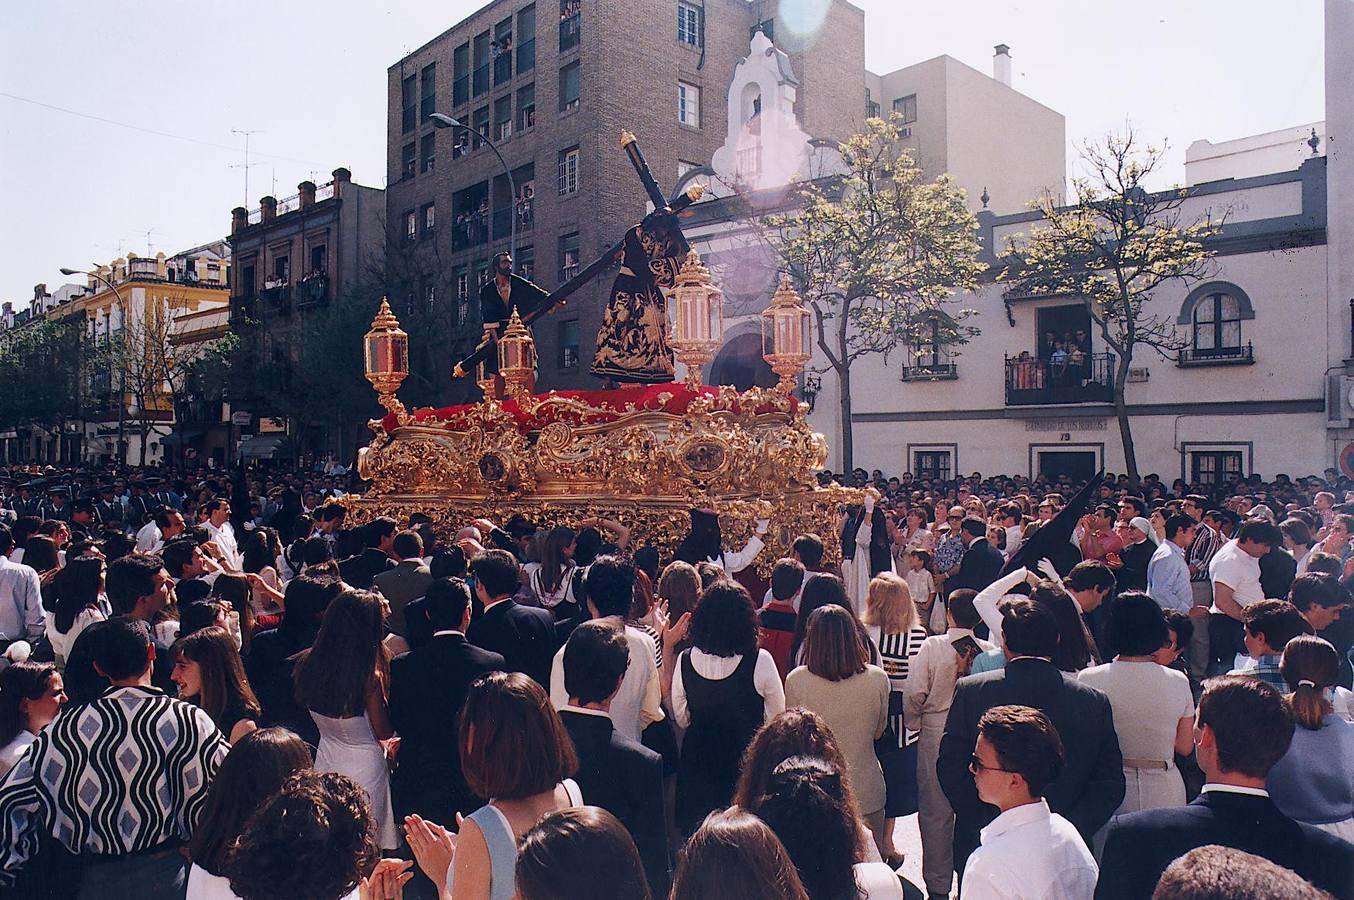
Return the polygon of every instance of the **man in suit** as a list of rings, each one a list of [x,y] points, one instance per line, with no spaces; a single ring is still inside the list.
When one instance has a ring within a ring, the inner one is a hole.
[[[955,812],[954,859],[956,871],[962,872],[968,856],[979,844],[979,831],[996,815],[996,809],[980,800],[969,764],[983,714],[995,706],[1025,705],[1045,712],[1060,735],[1066,752],[1066,765],[1043,793],[1051,810],[1073,823],[1089,846],[1095,833],[1110,818],[1125,796],[1122,757],[1107,696],[1059,671],[1050,660],[1057,647],[1058,629],[1051,612],[1026,598],[1006,600],[1002,607],[1005,669],[959,679],[939,749],[937,772],[942,789]]]
[[[517,604],[513,597],[520,583],[519,564],[510,552],[495,549],[487,551],[472,562],[471,572],[475,579],[475,590],[483,606],[483,613],[471,622],[466,632],[467,640],[479,647],[502,655],[506,663],[505,671],[525,673],[548,691],[552,658],[556,648],[554,618],[548,610]]]
[[[424,544],[420,535],[414,531],[400,531],[395,535],[391,545],[394,556],[399,561],[396,566],[378,574],[373,579],[373,586],[388,600],[391,610],[389,624],[392,631],[403,636],[407,636],[405,610],[408,603],[424,595],[433,579],[429,568],[423,561]]]
[[[980,591],[989,586],[998,576],[1005,562],[1001,552],[990,544],[986,538],[987,526],[980,518],[968,517],[961,522],[961,538],[966,548],[953,582],[946,585],[947,590],[964,588]]]
[[[389,702],[391,721],[401,737],[399,764],[391,778],[392,801],[398,821],[412,812],[438,824],[455,822],[456,813],[468,814],[483,803],[467,788],[460,765],[457,721],[471,683],[485,673],[506,668],[504,657],[467,643],[465,633],[470,621],[470,591],[461,579],[442,578],[431,582],[425,593],[424,609],[435,630],[429,644],[401,655],[391,661]]]
[[[564,681],[569,698],[559,715],[573,742],[580,762],[576,778],[587,803],[609,810],[626,827],[639,850],[653,896],[667,896],[669,872],[663,793],[662,756],[617,732],[608,712],[630,662],[631,650],[620,622],[611,618],[583,623],[571,635],[563,651]]]
[[[375,576],[397,566],[391,555],[398,522],[393,518],[382,516],[374,519],[363,527],[363,535],[366,547],[361,552],[340,562],[340,575],[343,581],[353,587],[363,589],[371,589]]]
[[[1193,849],[1210,844],[1230,847],[1260,856],[1289,869],[1336,897],[1354,897],[1354,846],[1330,834],[1282,815],[1265,790],[1267,773],[1287,752],[1295,726],[1275,688],[1257,679],[1243,676],[1224,676],[1207,681],[1196,712],[1195,739],[1197,759],[1207,778],[1202,793],[1188,806],[1150,810],[1116,817],[1108,831],[1095,896],[1100,899],[1149,897],[1169,863]]]

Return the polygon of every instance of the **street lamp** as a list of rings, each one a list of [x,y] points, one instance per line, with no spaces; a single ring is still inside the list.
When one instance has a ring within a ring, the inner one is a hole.
[[[127,451],[125,431],[127,323],[128,312],[124,299],[114,284],[96,271],[86,271],[63,267],[58,270],[63,276],[84,275],[102,282],[113,292],[120,311],[120,344],[118,363],[119,371],[118,423],[118,466],[125,465]]]
[[[511,170],[495,144],[489,137],[454,117],[439,113],[431,113],[428,117],[437,128],[461,128],[467,130],[486,143],[498,159],[507,177],[510,191],[510,247],[509,252],[516,267],[516,252],[517,214],[516,208],[517,196],[516,185]]]

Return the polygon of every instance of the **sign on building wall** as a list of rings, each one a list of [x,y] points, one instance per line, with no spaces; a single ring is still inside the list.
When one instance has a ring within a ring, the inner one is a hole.
[[[1093,419],[1089,418],[1077,418],[1073,419],[1033,419],[1025,421],[1025,431],[1030,432],[1069,432],[1106,431],[1108,426],[1107,420],[1102,418]]]

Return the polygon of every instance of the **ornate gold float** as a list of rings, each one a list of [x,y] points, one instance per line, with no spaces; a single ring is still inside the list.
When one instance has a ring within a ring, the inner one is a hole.
[[[612,391],[530,393],[519,367],[536,359],[529,331],[521,328],[499,369],[513,383],[504,402],[490,398],[468,406],[407,412],[392,395],[403,373],[371,370],[388,356],[368,354],[368,378],[377,386],[388,415],[369,422],[375,436],[359,453],[358,472],[371,485],[365,494],[346,500],[354,523],[387,514],[404,523],[413,512],[432,516],[435,530],[449,538],[462,525],[479,516],[501,521],[518,514],[541,524],[579,526],[584,518],[599,516],[619,520],[631,528],[633,545],[653,544],[666,559],[687,532],[692,508],[713,508],[719,515],[727,549],[742,548],[762,518],[771,522],[757,566],[764,575],[799,534],[812,530],[824,540],[829,561],[840,557],[833,521],[841,504],[858,501],[857,491],[819,487],[816,475],[827,461],[827,441],[808,427],[805,406],[790,393],[805,360],[803,336],[790,326],[772,328],[767,350],[782,381],[773,389],[700,386],[698,364],[689,382]],[[719,293],[693,250],[683,271],[682,297],[697,339],[710,339],[703,326],[711,320],[706,304],[718,303]],[[787,281],[777,293],[781,317],[802,308]],[[378,319],[385,335],[399,327],[385,304]],[[703,358],[706,346],[691,348]]]

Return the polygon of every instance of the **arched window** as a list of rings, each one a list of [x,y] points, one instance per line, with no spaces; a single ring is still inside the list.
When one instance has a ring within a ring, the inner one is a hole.
[[[1216,281],[1200,285],[1190,292],[1182,307],[1176,323],[1189,327],[1188,346],[1181,355],[1181,364],[1206,364],[1210,362],[1238,362],[1251,360],[1251,345],[1244,340],[1243,321],[1256,318],[1250,299],[1242,289],[1228,282]]]

